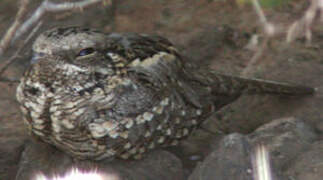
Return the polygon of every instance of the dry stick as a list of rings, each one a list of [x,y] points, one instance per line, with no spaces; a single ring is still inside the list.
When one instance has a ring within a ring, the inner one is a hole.
[[[263,10],[262,10],[260,5],[258,1],[259,0],[252,0],[252,3],[255,10],[259,18],[261,23],[264,25],[267,23],[267,20],[265,15],[264,14]]]
[[[18,49],[13,56],[10,57],[0,70],[0,81],[3,82],[19,82],[18,80],[7,78],[9,77],[2,77],[2,75],[9,66],[15,62],[15,58],[16,60],[19,56],[19,54],[23,48],[23,46],[22,46],[19,48]]]
[[[78,2],[66,2],[58,4],[56,3],[51,2],[48,0],[44,0],[42,3],[28,20],[23,23],[21,27],[17,30],[13,39],[13,41],[17,40],[17,39],[30,29],[35,23],[39,21],[46,12],[60,12],[65,11],[78,9],[82,10],[82,9],[94,4],[104,1],[102,0],[85,0]]]
[[[304,34],[305,37],[308,45],[311,41],[312,34],[311,29],[311,25],[312,25],[317,14],[318,13],[322,13],[318,15],[321,15],[323,18],[323,0],[312,0],[310,7],[308,8],[304,14],[300,19],[296,21],[288,28],[286,38],[286,42],[289,43],[293,42],[294,40],[303,34]]]
[[[30,33],[24,42],[25,45],[28,41],[29,43],[29,41],[35,34],[42,25],[43,23],[43,21],[42,21],[38,22],[38,23],[35,28],[34,27],[31,33]]]
[[[3,77],[2,76],[3,74],[11,64],[13,64],[18,57],[23,48],[28,42],[35,34],[41,26],[43,22],[41,21],[40,21],[28,36],[24,41],[22,45],[20,45],[18,49],[13,56],[10,57],[7,61],[1,68],[0,71],[0,81],[3,82],[15,82],[15,83],[19,82],[19,80]]]
[[[241,76],[247,77],[247,76],[249,73],[250,72],[255,68],[255,66],[260,58],[263,54],[266,48],[267,48],[267,44],[269,40],[269,37],[265,37],[265,38],[262,43],[260,47],[253,56],[241,73]]]
[[[311,31],[310,27],[313,23],[317,12],[322,11],[323,13],[323,0],[312,0],[312,2],[310,6],[302,18],[294,22],[290,27],[287,32],[286,39],[287,42],[291,42],[300,35],[298,31],[302,31],[306,37],[307,43],[309,43],[311,39]],[[260,58],[264,52],[267,47],[267,44],[270,38],[279,33],[278,27],[276,27],[272,24],[268,22],[259,4],[258,0],[252,0],[253,5],[255,10],[264,29],[265,40],[263,42],[261,46],[248,63],[246,67],[244,69],[241,74],[242,76],[246,76],[255,66],[257,62]]]
[[[257,51],[253,56],[241,73],[241,76],[246,76],[250,73],[252,69],[254,69],[255,64],[256,64],[266,49],[269,38],[273,36],[274,32],[274,26],[270,23],[268,23],[268,22],[265,15],[264,15],[263,11],[260,6],[258,0],[252,0],[252,3],[255,10],[264,29],[265,38],[260,47]]]
[[[20,3],[21,3],[17,14],[14,22],[11,26],[7,31],[3,38],[2,39],[0,43],[0,55],[1,57],[7,48],[8,48],[11,41],[14,35],[21,24],[23,22],[21,22],[23,18],[27,11],[27,7],[29,2],[29,0],[21,0]]]
[[[303,16],[303,17],[296,21],[287,29],[286,38],[286,42],[290,43],[298,37],[303,33],[308,43],[310,43],[312,34],[311,31],[311,27],[318,12],[323,18],[323,0],[312,0],[310,7],[306,11]],[[248,73],[253,70],[256,64],[266,49],[268,41],[276,34],[283,32],[277,27],[273,24],[268,22],[259,4],[258,0],[252,0],[252,3],[257,15],[258,15],[260,22],[262,25],[265,37],[265,38],[260,47],[248,63],[241,73],[242,76],[247,76]]]
[[[252,0],[252,3],[257,15],[258,15],[260,22],[262,25],[265,35],[266,36],[272,37],[276,32],[276,28],[277,29],[272,23],[268,22],[268,21],[258,1],[259,0]]]

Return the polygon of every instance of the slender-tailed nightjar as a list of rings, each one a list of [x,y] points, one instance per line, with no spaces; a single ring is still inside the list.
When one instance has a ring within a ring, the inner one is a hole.
[[[17,98],[20,104],[25,121],[31,134],[78,159],[88,159],[95,160],[119,158],[140,158],[142,154],[154,148],[175,145],[182,139],[187,136],[214,112],[237,99],[241,95],[245,93],[264,93],[284,95],[297,95],[310,94],[315,91],[309,87],[256,79],[250,79],[220,74],[204,67],[202,68],[183,57],[178,51],[167,39],[157,36],[132,33],[103,33],[92,29],[77,27],[65,27],[50,30],[43,33],[37,38],[32,47],[33,55],[30,66],[24,74],[17,89]]]

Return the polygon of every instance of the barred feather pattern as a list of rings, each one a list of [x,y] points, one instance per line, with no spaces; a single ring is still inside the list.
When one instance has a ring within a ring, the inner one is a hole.
[[[289,95],[312,94],[314,90],[308,87],[255,79],[248,79],[220,74],[208,69],[198,67],[182,57],[173,45],[166,39],[158,36],[132,33],[102,33],[96,30],[78,27],[64,27],[46,31],[37,38],[33,45],[33,56],[30,67],[25,72],[17,89],[17,98],[20,104],[26,124],[32,135],[57,147],[75,158],[97,160],[119,158],[127,159],[131,158],[140,159],[145,152],[155,148],[176,145],[182,139],[186,137],[214,112],[237,99],[242,93],[269,93]]]

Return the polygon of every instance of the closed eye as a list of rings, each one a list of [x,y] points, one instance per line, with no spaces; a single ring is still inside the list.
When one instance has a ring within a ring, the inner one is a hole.
[[[93,53],[96,51],[92,48],[84,48],[86,49],[82,49],[78,54],[77,57],[81,56],[85,56]]]

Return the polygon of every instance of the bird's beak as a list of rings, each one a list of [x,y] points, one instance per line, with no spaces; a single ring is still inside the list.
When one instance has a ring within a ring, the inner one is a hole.
[[[34,64],[38,62],[40,58],[41,60],[42,56],[43,58],[45,54],[43,53],[33,52],[31,62],[31,64]]]

